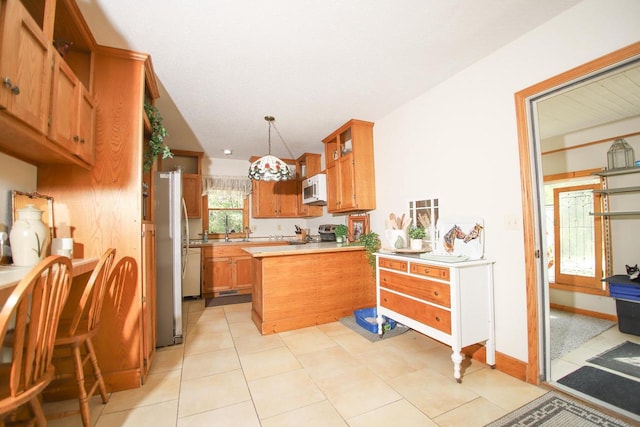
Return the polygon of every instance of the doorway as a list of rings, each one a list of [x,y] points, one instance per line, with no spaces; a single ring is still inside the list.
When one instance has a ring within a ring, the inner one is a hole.
[[[536,125],[537,120],[535,102],[570,87],[601,76],[621,66],[627,66],[640,58],[640,43],[634,44],[530,87],[515,94],[518,129],[521,177],[523,192],[523,225],[525,237],[525,253],[527,306],[528,314],[528,350],[527,381],[534,383],[548,381],[550,377],[549,342],[550,331],[549,326],[549,292],[546,268],[547,262],[544,249],[544,221],[545,215],[541,189],[542,183],[541,155],[539,143],[540,139],[539,130]]]

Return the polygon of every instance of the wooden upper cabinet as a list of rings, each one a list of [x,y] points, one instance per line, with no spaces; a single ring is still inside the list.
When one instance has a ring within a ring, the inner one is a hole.
[[[0,40],[0,108],[5,110],[14,117],[20,120],[42,134],[46,133],[49,94],[50,68],[50,42],[45,36],[43,28],[43,21],[37,22],[20,0],[6,0],[4,5]],[[34,11],[35,16],[44,16],[44,10]]]
[[[252,217],[259,218],[289,217],[292,218],[300,216],[298,213],[298,206],[300,197],[299,190],[299,180],[296,178],[283,181],[252,181],[252,192],[251,196],[252,206]],[[281,159],[289,165],[296,165],[296,161],[292,159]],[[252,157],[249,161],[254,162],[258,157]]]
[[[327,177],[327,209],[329,213],[340,212],[365,211],[376,209],[374,158],[373,141],[373,129],[374,123],[360,120],[352,119],[324,139]]]
[[[290,180],[276,182],[272,181],[252,181],[252,217],[257,218],[290,217],[298,217],[298,202],[299,198],[298,191],[299,182],[295,179]]]
[[[81,85],[78,106],[79,110],[78,115],[79,120],[77,128],[78,131],[76,140],[77,144],[75,154],[80,158],[93,166],[95,159],[95,110],[96,104],[94,99],[85,87]]]
[[[299,183],[297,191],[298,195],[298,216],[303,217],[317,217],[323,215],[323,206],[318,206],[303,204],[302,191],[302,187],[303,181],[312,176],[322,172],[321,163],[321,154],[311,153],[305,153],[297,159],[297,162],[300,173]]]
[[[63,59],[57,53],[54,57],[54,66],[53,70],[49,132],[48,138],[89,164],[93,165],[95,158],[94,131],[95,125],[95,101],[91,95]]]
[[[188,174],[183,174],[182,180],[183,186],[182,188],[183,192],[183,198],[185,202],[187,214],[187,218],[201,218],[202,198],[202,194],[201,187],[202,189],[201,177],[200,175]]]
[[[93,83],[93,61],[96,44],[74,0],[7,0],[0,3],[0,120],[0,150],[25,161],[35,164],[75,164],[89,170],[94,161],[94,149],[95,103],[92,97]],[[17,145],[13,142],[18,138],[23,142]]]
[[[181,168],[183,172],[182,185],[183,198],[185,202],[188,218],[200,218],[202,214],[202,175],[201,173],[203,152],[199,152],[182,150],[172,150],[173,158],[161,159],[157,162],[159,171],[167,171],[176,170],[176,168]]]

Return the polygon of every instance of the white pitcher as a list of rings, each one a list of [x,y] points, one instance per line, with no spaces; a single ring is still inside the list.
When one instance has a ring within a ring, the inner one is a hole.
[[[43,212],[32,205],[27,205],[26,207],[18,210],[18,218],[13,225],[10,234],[10,240],[13,263],[16,266],[34,266],[45,257],[48,240],[48,235],[46,227],[42,220],[42,216]]]
[[[393,249],[399,249],[406,248],[407,244],[407,237],[406,230],[388,229],[385,232],[388,244],[388,248]]]

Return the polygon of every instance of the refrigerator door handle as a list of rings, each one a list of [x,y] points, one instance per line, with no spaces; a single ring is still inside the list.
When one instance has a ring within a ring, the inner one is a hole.
[[[185,230],[185,234],[183,247],[182,266],[182,278],[184,279],[186,272],[187,265],[188,259],[188,254],[190,246],[189,243],[190,238],[189,227],[187,212],[186,204],[184,198],[182,198],[182,209],[184,218]]]

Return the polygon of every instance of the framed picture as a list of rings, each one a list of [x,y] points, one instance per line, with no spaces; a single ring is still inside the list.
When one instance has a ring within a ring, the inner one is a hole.
[[[348,215],[348,236],[349,242],[357,242],[362,234],[369,233],[369,215],[368,214],[364,215]]]

